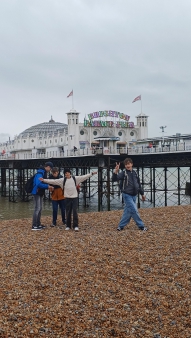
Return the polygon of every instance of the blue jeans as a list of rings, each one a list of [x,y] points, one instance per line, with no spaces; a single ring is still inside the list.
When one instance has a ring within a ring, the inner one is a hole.
[[[131,216],[139,228],[143,228],[144,226],[144,224],[139,215],[136,204],[136,196],[132,196],[124,193],[122,193],[124,204],[125,202],[124,211],[118,227],[119,227],[122,229],[130,222]]]
[[[56,225],[57,217],[58,209],[58,205],[60,208],[61,212],[62,222],[64,223],[66,222],[65,213],[65,200],[63,199],[61,200],[52,200],[53,215],[53,219],[52,221],[54,225]]]
[[[34,201],[34,210],[32,224],[33,227],[40,226],[41,224],[41,214],[42,210],[43,196],[35,195],[33,195]]]

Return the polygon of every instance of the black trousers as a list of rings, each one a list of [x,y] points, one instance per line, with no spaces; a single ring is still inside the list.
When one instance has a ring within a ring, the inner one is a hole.
[[[65,198],[66,217],[66,226],[70,228],[71,228],[71,216],[73,212],[73,228],[78,227],[78,215],[77,211],[78,207],[78,197],[74,198]]]

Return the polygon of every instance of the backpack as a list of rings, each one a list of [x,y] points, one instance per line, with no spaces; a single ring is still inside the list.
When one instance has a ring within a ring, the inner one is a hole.
[[[76,180],[75,176],[72,176],[73,179],[76,187],[77,192],[79,193],[80,191],[80,185],[78,185],[80,184],[76,185]],[[66,179],[68,178],[64,177],[63,186],[63,194],[64,192],[64,188],[66,181]]]
[[[33,185],[34,178],[36,174],[33,175],[33,176],[28,179],[24,186],[25,192],[27,193],[31,193],[33,189],[34,186]]]

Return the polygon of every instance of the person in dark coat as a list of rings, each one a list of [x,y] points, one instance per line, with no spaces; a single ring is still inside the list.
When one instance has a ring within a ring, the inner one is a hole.
[[[121,219],[118,226],[117,230],[119,231],[123,230],[125,226],[129,223],[131,218],[133,218],[133,219],[140,230],[145,231],[147,230],[138,212],[136,202],[136,197],[139,192],[142,196],[142,200],[145,201],[144,191],[143,190],[141,186],[140,181],[136,173],[133,169],[133,162],[131,158],[126,158],[124,161],[125,169],[126,170],[119,173],[120,164],[116,163],[116,167],[115,167],[112,179],[112,182],[117,181],[121,182],[121,186],[120,186],[122,193],[123,200],[125,204],[124,211]]]

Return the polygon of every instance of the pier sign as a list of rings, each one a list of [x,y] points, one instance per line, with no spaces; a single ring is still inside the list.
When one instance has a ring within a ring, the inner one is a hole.
[[[134,127],[134,123],[133,122],[129,122],[130,116],[124,114],[116,111],[109,110],[106,110],[102,111],[97,111],[90,114],[88,114],[88,119],[84,119],[84,127],[107,127],[126,128],[132,128]],[[101,118],[101,120],[93,120],[97,118]],[[108,117],[112,119],[108,120],[107,119]],[[116,118],[120,120],[118,120],[116,122]]]

